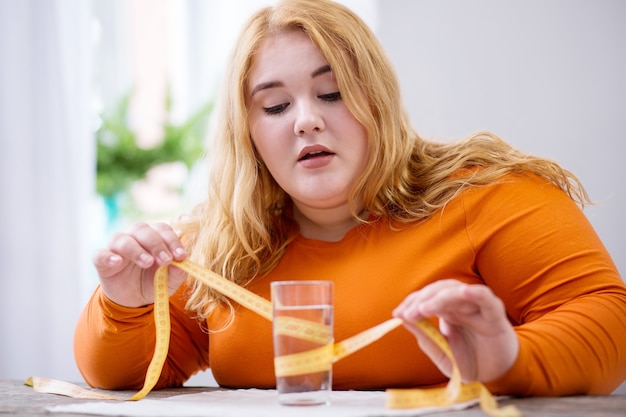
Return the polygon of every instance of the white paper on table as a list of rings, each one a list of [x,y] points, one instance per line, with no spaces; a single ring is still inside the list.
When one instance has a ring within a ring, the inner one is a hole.
[[[382,391],[332,391],[330,405],[312,406],[282,406],[278,403],[276,390],[246,389],[248,390],[222,390],[175,396],[163,399],[146,399],[132,402],[100,401],[51,406],[46,409],[53,413],[76,413],[131,417],[290,417],[296,415],[300,417],[363,417],[416,416],[449,410],[457,410],[467,408],[477,403],[475,400],[447,407],[425,408],[400,410],[385,408],[386,393]]]

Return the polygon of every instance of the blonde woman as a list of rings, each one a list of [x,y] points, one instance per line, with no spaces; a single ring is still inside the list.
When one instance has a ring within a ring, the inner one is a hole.
[[[396,77],[381,47],[366,25],[345,7],[326,0],[287,0],[252,15],[236,43],[220,105],[219,122],[209,153],[211,168],[207,201],[176,226],[139,224],[115,237],[93,257],[101,281],[78,323],[75,344],[77,364],[88,384],[107,389],[137,389],[142,385],[154,342],[152,278],[157,267],[188,258],[269,299],[270,281],[324,279],[335,282],[335,337],[342,340],[394,316],[404,320],[406,329],[398,328],[375,343],[337,363],[332,371],[334,389],[374,389],[445,385],[449,365],[412,323],[421,318],[435,318],[457,357],[464,380],[482,380],[495,394],[526,395],[608,394],[626,378],[626,288],[612,260],[582,212],[589,198],[575,176],[551,161],[522,154],[491,134],[479,134],[453,146],[423,141],[411,127],[403,109]],[[210,367],[218,383],[226,387],[275,387],[270,323],[170,267],[172,334],[169,355],[157,387],[181,386],[192,374]]]

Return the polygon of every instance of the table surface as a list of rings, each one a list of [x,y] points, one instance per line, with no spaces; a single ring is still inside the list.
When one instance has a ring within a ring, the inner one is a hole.
[[[603,417],[626,416],[626,395],[614,395],[607,396],[580,396],[547,398],[543,397],[516,399],[508,399],[500,401],[500,405],[513,404],[517,406],[525,417],[580,417],[584,416]],[[88,416],[82,414],[50,413],[46,411],[46,407],[56,405],[90,401],[49,394],[38,393],[18,380],[0,380],[0,416],[36,416],[73,417]],[[177,395],[199,393],[219,389],[214,387],[186,387],[182,388],[152,391],[147,398],[158,399]],[[449,411],[437,413],[432,415],[442,417],[485,417],[484,413],[477,407],[459,411]]]

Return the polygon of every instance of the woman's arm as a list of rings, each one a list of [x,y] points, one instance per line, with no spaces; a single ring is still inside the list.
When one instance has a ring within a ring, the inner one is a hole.
[[[76,362],[86,382],[91,386],[106,389],[140,389],[143,385],[147,369],[154,351],[155,341],[155,330],[151,305],[138,308],[130,308],[117,305],[107,298],[98,287],[81,315],[75,331],[74,348]],[[186,288],[184,284],[170,299],[171,332],[168,356],[156,388],[181,386],[189,377],[200,370],[208,369],[208,336],[197,321],[189,316],[184,309]]]
[[[475,253],[475,267],[489,291],[456,282],[443,287],[442,281],[413,294],[399,308],[395,314],[409,321],[428,316],[438,316],[466,379],[477,379],[488,383],[489,388],[496,393],[514,395],[541,395],[608,394],[626,378],[626,288],[611,258],[583,213],[564,193],[543,179],[535,177],[507,177],[504,182],[488,187],[468,190],[462,196],[467,218],[467,233]],[[427,347],[431,357],[446,372],[446,364],[437,351]],[[420,333],[413,329],[419,340],[423,340]]]

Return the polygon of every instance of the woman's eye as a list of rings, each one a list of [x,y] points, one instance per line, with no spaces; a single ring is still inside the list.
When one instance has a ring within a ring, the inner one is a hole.
[[[339,92],[335,92],[333,93],[325,94],[318,96],[318,97],[324,101],[330,102],[334,102],[340,100],[341,98],[341,93]]]
[[[288,103],[284,103],[279,105],[268,107],[264,107],[263,109],[266,114],[272,115],[276,115],[281,113],[285,111],[289,104]]]

